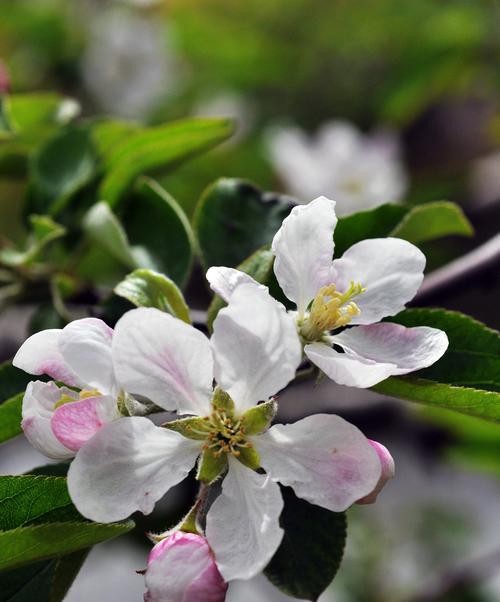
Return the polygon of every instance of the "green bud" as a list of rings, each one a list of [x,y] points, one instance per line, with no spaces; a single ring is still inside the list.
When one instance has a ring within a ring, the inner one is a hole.
[[[227,468],[227,453],[216,454],[209,449],[203,452],[200,458],[197,475],[197,479],[205,483],[209,484],[216,480]]]
[[[240,462],[246,466],[251,469],[256,470],[260,467],[260,459],[259,455],[256,450],[252,447],[240,447],[236,450],[240,453],[236,457]]]
[[[190,417],[188,418],[180,419],[165,423],[161,426],[163,427],[181,434],[186,438],[196,440],[205,440],[210,432],[210,425],[205,418],[197,417]]]
[[[242,418],[242,424],[246,435],[254,435],[259,434],[266,430],[274,418],[278,409],[278,405],[275,400],[271,400],[253,407],[245,412]]]

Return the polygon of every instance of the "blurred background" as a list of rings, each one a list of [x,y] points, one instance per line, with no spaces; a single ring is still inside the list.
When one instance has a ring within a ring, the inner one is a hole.
[[[186,116],[225,116],[237,119],[237,134],[219,148],[164,177],[162,181],[190,217],[202,190],[218,176],[243,177],[264,189],[286,192],[306,202],[319,193],[337,199],[341,214],[387,202],[422,203],[444,199],[460,203],[476,229],[471,240],[454,238],[426,248],[431,269],[466,254],[498,234],[500,210],[500,5],[497,1],[363,0],[247,0],[244,4],[228,0],[15,0],[0,1],[0,92],[55,90],[80,101],[82,116],[107,115],[154,124]],[[353,392],[325,382],[313,391],[296,386],[284,396],[285,420],[295,419],[312,409],[336,411],[360,426],[369,437],[385,442],[396,458],[397,476],[380,497],[377,506],[353,509],[346,560],[323,602],[495,602],[500,599],[500,431],[497,426],[460,416],[420,410],[364,392]],[[142,578],[133,572],[144,566],[147,547],[142,531],[170,525],[187,507],[190,491],[185,488],[170,496],[147,524],[142,522],[134,535],[95,548],[67,597],[69,602],[97,599],[132,601],[141,599]],[[493,327],[500,327],[499,297],[500,285],[497,244],[496,261],[460,286],[423,297],[421,302],[464,311]],[[20,473],[45,462],[22,439],[2,446],[0,468],[3,473]],[[21,209],[11,201],[17,182],[4,176],[0,182],[1,236],[16,229]],[[260,578],[251,583],[231,585],[230,602],[287,599]],[[7,357],[25,336],[26,314],[16,310],[2,317],[2,355]],[[196,287],[194,303],[203,308],[208,294]]]

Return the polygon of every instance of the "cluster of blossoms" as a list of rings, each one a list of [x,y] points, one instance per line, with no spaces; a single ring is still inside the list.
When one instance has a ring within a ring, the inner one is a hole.
[[[13,364],[33,374],[46,374],[67,386],[36,381],[28,386],[23,405],[23,430],[33,445],[51,458],[74,458],[68,473],[69,492],[81,515],[101,523],[121,520],[138,510],[148,515],[167,491],[184,479],[195,466],[202,493],[215,482],[221,483],[218,495],[209,506],[201,495],[186,519],[178,527],[158,536],[148,561],[146,602],[223,601],[229,580],[250,578],[267,566],[285,534],[279,523],[283,500],[278,483],[292,488],[298,497],[337,513],[356,503],[372,503],[395,470],[391,456],[382,444],[368,440],[357,428],[336,415],[312,415],[289,425],[271,424],[277,411],[276,394],[292,381],[300,364],[307,358],[338,383],[367,388],[393,374],[403,374],[432,364],[447,350],[446,334],[428,327],[408,328],[378,320],[397,313],[415,293],[422,279],[425,258],[412,244],[396,239],[366,240],[351,247],[342,258],[332,261],[336,203],[321,196],[308,205],[294,208],[274,238],[275,272],[280,285],[297,310],[288,311],[270,295],[267,289],[236,269],[211,268],[207,275],[213,289],[228,302],[215,319],[211,338],[173,316],[149,307],[128,311],[112,329],[96,318],[77,320],[61,330],[47,330],[29,337],[17,354]],[[157,426],[144,415],[159,409],[178,412],[178,419]]]
[[[389,131],[380,131],[370,135],[365,135],[349,122],[336,120],[327,122],[321,126],[316,135],[312,137],[298,127],[286,127],[274,130],[267,136],[270,157],[278,174],[289,192],[301,199],[309,199],[324,193],[337,201],[337,215],[345,215],[373,208],[387,202],[398,202],[402,200],[408,188],[408,181],[402,158],[399,141],[395,134]]]

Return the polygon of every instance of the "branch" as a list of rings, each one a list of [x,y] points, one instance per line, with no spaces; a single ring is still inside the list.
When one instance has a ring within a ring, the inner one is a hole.
[[[429,303],[440,297],[449,295],[459,289],[463,289],[468,284],[479,281],[485,276],[492,272],[498,273],[500,265],[500,233],[470,252],[453,261],[445,266],[438,269],[426,276],[420,289],[413,301],[417,305]]]

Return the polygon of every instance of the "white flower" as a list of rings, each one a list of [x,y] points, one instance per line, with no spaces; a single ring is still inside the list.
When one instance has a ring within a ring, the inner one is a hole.
[[[89,41],[82,59],[82,73],[85,85],[90,93],[104,109],[120,116],[130,118],[140,118],[148,115],[161,99],[179,90],[179,67],[169,32],[157,21],[121,8],[113,8],[104,11],[100,6],[95,15],[82,15],[91,26]]]
[[[307,205],[295,207],[285,220],[273,240],[272,249],[275,256],[274,271],[281,288],[289,299],[297,305],[297,311],[293,313],[306,356],[328,376],[339,384],[364,388],[370,387],[392,375],[402,375],[431,365],[443,355],[448,345],[447,335],[440,330],[428,327],[407,328],[394,323],[378,323],[382,318],[397,314],[416,293],[422,281],[426,258],[418,248],[407,241],[395,238],[369,239],[356,243],[339,259],[332,260],[334,248],[333,233],[337,222],[335,202],[321,196]],[[207,277],[213,290],[225,300],[229,300],[242,283],[258,285],[251,277],[232,268],[214,267],[208,270]],[[356,327],[340,330],[349,324]]]
[[[228,307],[220,311],[214,325],[214,333],[210,341],[200,332],[169,315],[152,308],[140,308],[126,313],[116,325],[113,347],[119,381],[129,392],[145,394],[160,406],[169,408],[176,399],[182,412],[191,416],[159,427],[142,417],[124,418],[103,427],[79,452],[69,470],[68,485],[73,502],[84,516],[102,522],[121,520],[137,510],[147,514],[167,491],[187,476],[199,457],[198,478],[209,483],[226,471],[221,493],[209,509],[206,524],[206,536],[224,580],[249,579],[262,569],[274,554],[283,536],[279,523],[283,502],[277,481],[293,488],[297,496],[334,511],[341,511],[374,490],[381,478],[381,466],[377,453],[359,430],[339,417],[326,415],[313,416],[292,424],[267,427],[274,414],[275,402],[271,400],[256,406],[259,401],[267,400],[291,380],[301,359],[301,348],[292,317],[263,290],[252,285],[238,287]],[[213,391],[213,377],[219,386]]]
[[[324,194],[337,200],[337,215],[344,215],[372,208],[384,203],[401,201],[407,189],[407,179],[399,151],[397,138],[389,133],[381,134],[370,137],[365,136],[350,123],[342,121],[332,121],[323,125],[315,138],[309,138],[301,129],[293,127],[280,129],[270,133],[268,143],[271,158],[279,174],[290,193],[301,199],[309,199]]]
[[[113,332],[103,321],[92,317],[71,322],[63,329],[44,330],[29,337],[18,351],[13,361],[13,365],[31,374],[38,375],[45,374],[72,387],[81,389],[80,394],[66,387],[60,387],[54,382],[35,381],[28,384],[23,400],[22,413],[22,427],[27,438],[34,447],[49,457],[59,459],[70,458],[104,424],[121,416],[116,405],[120,389],[114,375],[111,347]]]

